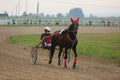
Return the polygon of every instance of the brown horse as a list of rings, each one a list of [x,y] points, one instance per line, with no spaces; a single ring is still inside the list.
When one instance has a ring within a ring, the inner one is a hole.
[[[57,46],[61,47],[60,48],[58,56],[58,65],[60,65],[61,61],[60,59],[62,51],[63,51],[63,48],[65,48],[64,64],[64,67],[67,67],[67,59],[68,49],[72,49],[74,53],[75,58],[74,59],[73,68],[77,67],[76,66],[77,56],[76,47],[78,42],[77,37],[76,37],[79,24],[78,25],[79,19],[78,17],[76,20],[73,20],[71,17],[70,19],[72,23],[69,27],[70,28],[65,29],[60,35],[59,33],[60,31],[55,32],[55,35],[53,36],[52,37],[51,45],[52,43],[50,50],[49,64],[53,63],[52,62],[52,60],[54,53],[56,45]]]

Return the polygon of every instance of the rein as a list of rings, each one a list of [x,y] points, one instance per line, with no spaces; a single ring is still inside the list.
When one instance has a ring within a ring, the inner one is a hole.
[[[76,36],[74,40],[71,39],[69,35],[67,35],[68,39],[73,43],[71,47],[72,48],[73,47],[76,40],[77,40]],[[73,31],[74,35],[76,34],[74,33]],[[71,30],[70,32],[72,32]]]

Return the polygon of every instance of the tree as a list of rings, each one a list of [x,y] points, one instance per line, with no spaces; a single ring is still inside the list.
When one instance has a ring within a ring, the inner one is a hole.
[[[60,13],[58,13],[57,16],[57,18],[60,18],[65,17]]]
[[[94,17],[91,13],[89,17],[92,18]]]
[[[52,18],[55,18],[55,15],[51,15]]]
[[[46,18],[50,18],[50,15],[48,14],[47,13]]]
[[[40,15],[39,13],[40,17],[44,17],[44,13],[40,13]]]
[[[25,12],[24,11],[22,16],[27,16],[27,13]]]

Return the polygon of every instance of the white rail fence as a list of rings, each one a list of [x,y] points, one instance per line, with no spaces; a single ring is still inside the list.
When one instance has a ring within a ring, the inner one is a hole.
[[[68,19],[43,19],[39,20],[33,19],[0,19],[0,25],[6,25],[17,24],[15,25],[22,24],[32,24],[30,25],[34,24],[47,25],[66,25],[70,24],[70,20]],[[84,20],[81,19],[81,22],[80,20],[79,25],[81,25],[85,26],[83,25],[88,26],[120,26],[120,21],[107,21],[107,20],[103,22],[102,20],[86,20],[82,19]]]

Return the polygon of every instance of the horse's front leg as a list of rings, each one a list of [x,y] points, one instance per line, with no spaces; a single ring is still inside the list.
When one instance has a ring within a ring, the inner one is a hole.
[[[61,65],[61,60],[60,57],[61,59],[61,54],[63,50],[63,48],[61,46],[59,51],[58,58],[58,65]]]
[[[69,49],[65,48],[65,52],[64,61],[64,66],[66,69],[67,65],[67,50]]]
[[[73,67],[71,68],[75,69],[76,68],[77,56],[76,47],[71,49],[73,50],[75,56],[74,59]]]

